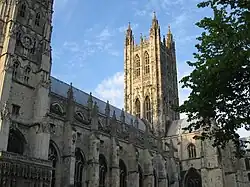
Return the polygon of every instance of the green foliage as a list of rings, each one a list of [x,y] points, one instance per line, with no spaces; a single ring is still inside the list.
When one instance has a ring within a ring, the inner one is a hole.
[[[214,146],[224,147],[228,141],[232,140],[238,149],[240,147],[239,136],[236,131],[241,127],[245,127],[245,129],[250,130],[250,0],[208,0],[198,4],[198,8],[211,8],[213,12],[213,16],[204,18],[195,25],[205,30],[198,39],[199,43],[196,46],[198,52],[194,54],[195,62],[186,62],[195,69],[189,75],[181,79],[182,87],[191,88],[191,92],[189,98],[178,109],[179,111],[187,114],[188,118],[191,122],[190,126],[185,129],[191,131],[203,128],[205,132],[198,138],[204,140],[205,138],[214,139]]]

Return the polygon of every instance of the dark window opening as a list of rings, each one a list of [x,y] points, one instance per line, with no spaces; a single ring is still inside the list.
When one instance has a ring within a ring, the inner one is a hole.
[[[7,152],[10,152],[19,154],[23,155],[24,151],[24,141],[22,135],[16,130],[10,129],[9,134],[7,150]]]
[[[51,162],[52,160],[52,169],[53,167],[52,171],[51,186],[51,187],[55,187],[56,183],[56,170],[58,158],[57,152],[55,148],[52,144],[50,144],[49,149],[49,154],[48,158]]]
[[[105,157],[102,155],[100,155],[99,158],[99,187],[103,187],[107,186],[104,184],[106,184],[106,180],[107,166]]]
[[[12,115],[18,116],[20,111],[20,106],[13,104],[12,105]]]
[[[22,4],[20,8],[20,10],[19,14],[21,17],[25,17],[26,9],[26,5],[24,4]]]

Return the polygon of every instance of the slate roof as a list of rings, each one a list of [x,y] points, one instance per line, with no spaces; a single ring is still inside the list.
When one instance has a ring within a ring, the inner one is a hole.
[[[70,86],[70,85],[56,78],[51,76],[51,86],[50,90],[51,92],[61,96],[67,98],[67,92]],[[73,88],[74,98],[76,102],[85,106],[87,106],[87,102],[89,97],[89,94],[85,92],[74,87]],[[93,96],[93,102],[96,102],[99,108],[99,112],[103,114],[105,114],[105,112],[106,102],[103,101]],[[136,119],[136,117],[128,113],[124,112],[125,114],[125,122],[129,125],[134,125],[130,123]],[[113,115],[113,111],[115,111],[115,113],[118,119],[119,119],[120,115],[122,110],[110,105],[110,114]],[[139,130],[145,131],[145,125],[142,120],[138,119],[139,124],[138,125]]]

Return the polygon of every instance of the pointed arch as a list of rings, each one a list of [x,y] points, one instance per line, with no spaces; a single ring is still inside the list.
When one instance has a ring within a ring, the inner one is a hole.
[[[188,156],[190,158],[196,158],[196,146],[192,143],[191,143],[187,146]]]
[[[151,102],[149,96],[146,96],[144,103],[144,108],[145,114],[144,114],[146,119],[151,123],[152,123],[152,113]]]
[[[141,106],[139,98],[137,98],[135,102],[135,115],[139,118],[141,118]]]
[[[30,66],[26,66],[24,70],[24,81],[27,85],[29,83],[30,77],[31,67]]]
[[[83,177],[84,173],[85,157],[83,153],[80,149],[81,148],[76,148],[75,153],[75,169],[74,182],[74,186],[76,187],[80,187],[82,186],[84,182]]]
[[[107,168],[107,164],[105,156],[102,154],[100,154],[99,157],[99,187],[104,187],[106,186],[106,182]]]
[[[143,172],[141,166],[138,164],[138,168],[139,178],[139,187],[143,187],[144,186],[143,179],[144,181]]]
[[[7,152],[10,152],[18,154],[23,155],[24,151],[24,149],[26,142],[24,135],[17,129],[15,128],[16,129],[11,128],[9,132],[9,135],[7,148]]]
[[[134,74],[135,78],[139,77],[140,75],[140,66],[141,66],[140,62],[140,58],[138,54],[137,54],[134,59],[135,60],[134,67],[135,67],[134,70],[135,70]]]
[[[195,168],[190,168],[187,172],[184,177],[184,186],[187,187],[202,187],[201,175],[200,174]]]
[[[50,141],[49,150],[48,157],[48,161],[49,159],[52,163],[52,174],[51,183],[51,187],[55,187],[56,183],[56,172],[58,165],[59,158],[59,154],[55,145],[52,141]]]
[[[127,168],[123,160],[120,159],[119,162],[120,176],[120,187],[127,187]]]
[[[13,64],[13,70],[12,77],[15,79],[17,79],[20,66],[20,63],[17,61],[16,60]]]
[[[26,3],[22,3],[21,5],[20,3],[19,12],[19,16],[24,17],[26,16],[27,8],[27,7]]]
[[[145,63],[144,68],[144,72],[145,74],[149,74],[150,72],[150,66],[149,59],[149,55],[147,51],[145,51],[144,56],[144,60],[145,62],[144,65]]]
[[[39,12],[37,12],[36,15],[35,20],[35,24],[36,26],[40,26],[41,13]]]

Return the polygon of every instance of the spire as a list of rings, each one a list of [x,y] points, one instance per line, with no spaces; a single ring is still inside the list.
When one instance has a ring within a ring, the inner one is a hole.
[[[87,103],[88,103],[88,107],[91,111],[93,104],[93,102],[92,93],[90,92]]]
[[[158,25],[158,22],[155,11],[153,13],[152,23],[152,27],[156,27],[157,29]]]
[[[171,31],[170,24],[168,27],[167,40],[167,47],[170,48],[173,46],[173,41],[174,43],[173,39],[173,36]]]
[[[71,82],[70,85],[70,86],[68,90],[67,95],[68,99],[73,99],[73,87]]]
[[[133,44],[133,35],[130,23],[129,21],[128,27],[126,33],[126,37],[125,41],[126,45]]]
[[[125,115],[123,107],[120,115],[120,121],[123,123],[125,123]]]
[[[109,101],[107,101],[105,109],[105,113],[107,117],[110,117],[110,108]]]

